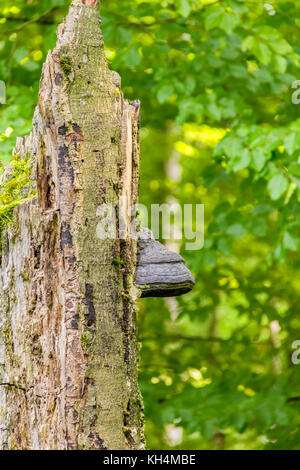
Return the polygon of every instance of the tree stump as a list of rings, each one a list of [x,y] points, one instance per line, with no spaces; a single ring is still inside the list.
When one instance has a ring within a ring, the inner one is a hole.
[[[137,202],[139,173],[139,107],[126,101],[121,93],[119,75],[109,70],[105,57],[103,39],[99,26],[100,22],[98,0],[73,0],[65,22],[59,27],[57,47],[48,56],[43,68],[38,105],[34,117],[32,135],[18,140],[15,152],[24,158],[29,154],[31,158],[32,184],[37,190],[37,197],[14,208],[14,220],[2,237],[2,254],[0,284],[0,449],[140,449],[144,447],[142,402],[137,383],[138,350],[136,336],[135,304],[138,293],[134,281],[137,250],[136,241],[128,237],[100,240],[96,235],[99,205],[110,204],[116,207],[120,196],[126,196],[128,207]]]

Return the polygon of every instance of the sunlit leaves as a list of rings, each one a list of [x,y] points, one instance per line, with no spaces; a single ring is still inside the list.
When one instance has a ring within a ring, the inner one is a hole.
[[[268,184],[268,188],[271,199],[276,200],[278,200],[283,194],[286,190],[287,189],[288,181],[287,177],[280,173],[276,173],[270,180]]]
[[[182,16],[187,17],[190,13],[192,8],[190,0],[175,0],[175,3],[177,7],[178,11]]]
[[[219,26],[221,24],[223,12],[221,9],[210,9],[212,10],[208,10],[207,14],[205,16],[205,27],[208,31]]]
[[[202,104],[197,102],[193,99],[189,98],[190,99],[183,99],[179,104],[179,113],[176,120],[177,124],[182,124],[189,118],[197,118],[197,116],[201,115],[204,109]]]
[[[157,93],[157,98],[160,103],[162,103],[168,100],[172,95],[174,91],[174,87],[170,84],[163,84],[158,88]]]
[[[283,246],[287,249],[293,251],[297,251],[299,244],[299,238],[294,236],[290,232],[286,231],[283,235]]]
[[[243,149],[240,154],[236,154],[231,160],[231,163],[233,171],[238,171],[248,167],[251,161],[251,155],[248,149]]]
[[[272,53],[269,47],[265,44],[261,42],[254,39],[252,47],[253,52],[257,58],[262,64],[267,65],[271,62]]]
[[[222,19],[220,23],[220,28],[226,32],[228,34],[232,33],[233,31],[237,26],[240,22],[240,18],[238,15],[231,13],[225,13],[222,15]]]
[[[228,227],[228,228],[226,232],[233,237],[233,238],[238,239],[242,237],[246,234],[246,231],[244,227],[240,224],[235,224]]]
[[[232,251],[232,239],[228,237],[227,238],[223,237],[222,237],[218,239],[217,246],[221,253],[228,256],[231,255]]]
[[[260,147],[253,149],[252,156],[254,169],[258,171],[258,172],[261,171],[265,164],[267,160],[268,156],[268,152],[266,152],[264,148]]]
[[[289,132],[287,136],[284,139],[283,145],[288,154],[291,155],[297,150],[300,148],[300,133],[298,132]]]
[[[126,62],[129,68],[133,69],[140,64],[140,63],[142,59],[137,46],[134,46],[130,48],[127,53],[126,52],[123,58],[123,61],[127,61]]]

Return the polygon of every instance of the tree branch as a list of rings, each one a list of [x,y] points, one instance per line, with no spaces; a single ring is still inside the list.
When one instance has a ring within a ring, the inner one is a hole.
[[[196,341],[210,342],[227,343],[246,344],[256,346],[271,346],[267,343],[262,343],[250,341],[240,340],[236,340],[232,337],[228,339],[226,339],[215,337],[203,337],[195,336],[173,335],[161,335],[159,334],[154,337],[142,337],[138,338],[138,341],[154,341],[158,339],[158,338],[173,341],[179,340],[180,341]]]
[[[58,7],[52,7],[44,12],[38,17],[30,19],[26,18],[16,17],[4,17],[7,21],[16,22],[22,22],[23,24],[18,27],[14,29],[5,31],[6,32],[16,32],[20,31],[29,25],[35,23],[47,24],[48,25],[54,24],[54,22],[49,19],[46,18],[48,15],[58,9],[60,8]]]

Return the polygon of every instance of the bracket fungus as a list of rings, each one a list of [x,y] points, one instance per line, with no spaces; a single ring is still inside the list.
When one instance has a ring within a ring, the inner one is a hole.
[[[136,284],[142,292],[141,297],[170,297],[182,295],[192,290],[195,284],[194,278],[188,268],[186,267],[184,259],[178,254],[170,250],[160,243],[154,240],[153,233],[148,229],[142,228],[138,235],[138,240],[139,250],[136,274]]]

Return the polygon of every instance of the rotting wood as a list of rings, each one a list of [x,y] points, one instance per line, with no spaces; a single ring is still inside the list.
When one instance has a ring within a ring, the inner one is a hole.
[[[117,205],[119,196],[128,195],[128,206],[137,202],[139,163],[139,120],[137,107],[124,100],[117,74],[108,69],[99,24],[98,0],[74,0],[64,23],[58,29],[58,42],[53,52],[49,52],[42,74],[38,106],[35,112],[32,135],[18,140],[15,151],[23,156],[29,151],[32,159],[32,183],[37,186],[38,197],[15,208],[13,225],[4,233],[0,285],[1,306],[0,315],[0,449],[144,449],[142,402],[137,383],[138,349],[136,339],[135,303],[138,292],[133,283],[136,263],[136,240],[100,240],[96,237],[97,209],[103,203]],[[116,266],[113,261],[116,257],[122,259],[122,265]]]

